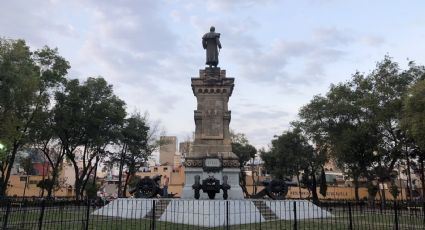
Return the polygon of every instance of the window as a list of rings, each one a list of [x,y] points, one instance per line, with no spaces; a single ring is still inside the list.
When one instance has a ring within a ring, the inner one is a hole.
[[[154,169],[154,172],[158,172],[158,168],[156,166]]]
[[[166,167],[164,167],[163,170],[165,172],[169,169]]]
[[[24,177],[20,177],[20,181],[21,181],[25,182],[27,177],[23,176]]]

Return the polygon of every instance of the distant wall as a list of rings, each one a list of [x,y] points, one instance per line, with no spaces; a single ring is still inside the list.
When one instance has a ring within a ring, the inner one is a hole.
[[[9,182],[9,185],[7,191],[7,195],[10,196],[23,196],[24,193],[25,183],[26,178],[28,180],[27,187],[25,190],[25,196],[29,197],[34,196],[38,197],[41,196],[42,192],[40,188],[37,185],[39,181],[43,180],[43,176],[28,176],[28,178],[24,175],[11,175]],[[68,191],[67,188],[62,188],[54,192],[53,196],[73,196],[73,194],[72,190]],[[47,195],[47,191],[45,190],[43,195]]]

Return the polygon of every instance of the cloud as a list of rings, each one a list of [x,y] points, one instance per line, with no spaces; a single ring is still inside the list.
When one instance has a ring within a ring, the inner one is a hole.
[[[208,0],[207,3],[207,9],[211,11],[225,11],[240,10],[241,8],[245,8],[254,7],[255,5],[262,4],[266,4],[271,2],[275,0]]]
[[[249,112],[241,113],[237,116],[242,119],[259,120],[259,119],[266,120],[273,120],[288,116],[290,114],[284,111],[251,111]]]
[[[360,42],[361,42],[367,45],[372,46],[380,46],[384,44],[386,39],[380,36],[375,36],[371,35],[369,36],[364,36],[360,38],[359,37]]]
[[[15,1],[8,1],[7,3],[3,3],[0,8],[0,25],[2,36],[14,39],[24,39],[38,47],[45,45],[49,34],[55,36],[62,36],[67,37],[71,36],[73,37],[77,36],[74,27],[70,24],[65,22],[61,22],[57,20],[52,20],[52,18],[60,17],[58,10],[58,6],[53,2],[43,1],[29,1],[17,0]]]
[[[137,106],[143,103],[149,103],[149,109],[155,109],[159,114],[172,110],[179,99],[178,93],[165,82],[182,77],[183,72],[191,66],[184,64],[188,57],[184,55],[184,52],[180,52],[180,37],[175,34],[161,13],[161,3],[157,1],[130,1],[125,3],[114,1],[105,1],[105,4],[93,4],[82,2],[94,12],[94,22],[79,56],[82,62],[98,66],[97,71],[101,72],[104,77],[120,88],[116,91],[132,106]],[[81,62],[80,67],[85,68]]]

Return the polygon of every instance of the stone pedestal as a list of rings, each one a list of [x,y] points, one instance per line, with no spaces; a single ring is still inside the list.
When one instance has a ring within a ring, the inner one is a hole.
[[[221,171],[217,172],[206,172],[201,168],[185,168],[185,182],[182,193],[182,199],[194,199],[194,191],[191,186],[195,183],[194,179],[196,175],[200,175],[202,180],[209,176],[213,176],[221,181],[225,174],[228,178],[228,184],[232,187],[228,192],[229,199],[244,199],[243,192],[239,184],[239,177],[240,169],[236,168],[226,168]],[[223,194],[221,190],[220,193],[217,193],[215,199],[219,200],[223,200]],[[200,199],[209,199],[206,193],[200,193]]]
[[[243,199],[243,192],[239,185],[239,174],[240,170],[237,156],[232,151],[229,127],[232,112],[228,110],[228,102],[234,87],[234,78],[226,78],[226,71],[215,67],[208,67],[199,71],[199,77],[191,79],[193,92],[197,100],[197,108],[194,112],[195,130],[195,139],[191,150],[185,160],[185,183],[182,196],[184,198],[190,199],[194,198],[194,190],[191,188],[195,181],[195,176],[200,176],[201,181],[211,176],[223,183],[223,177],[227,176],[229,184],[232,188],[228,191],[229,199]],[[221,163],[217,166],[206,165],[205,160],[208,158],[218,159]],[[216,195],[216,199],[223,199],[222,191]],[[207,194],[201,192],[201,199],[207,198]]]

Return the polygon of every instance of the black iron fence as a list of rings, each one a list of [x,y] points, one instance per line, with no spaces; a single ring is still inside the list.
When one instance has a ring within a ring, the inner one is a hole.
[[[419,201],[412,202],[398,201],[389,201],[385,203],[376,203],[345,201],[323,201],[318,204],[303,200],[287,200],[283,201],[263,200],[193,200],[171,199],[118,199],[108,203],[100,200],[73,201],[67,200],[38,200],[16,199],[2,199],[0,203],[0,229],[142,229],[282,229],[425,229],[425,202]]]

